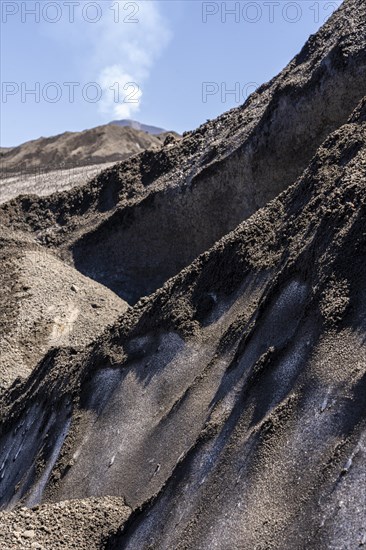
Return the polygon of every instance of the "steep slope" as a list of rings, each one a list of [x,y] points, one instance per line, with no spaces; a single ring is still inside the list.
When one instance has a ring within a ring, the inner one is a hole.
[[[112,324],[127,308],[127,304],[107,289],[83,276],[73,268],[64,264],[50,252],[37,245],[29,236],[16,234],[0,229],[0,257],[1,261],[0,282],[0,389],[11,385],[17,377],[24,379],[28,377],[37,364],[51,348],[59,346],[84,346],[93,340],[107,326]]]
[[[363,480],[365,475],[366,249],[366,98],[348,123],[327,138],[298,182],[237,228],[155,294],[141,301],[98,339],[93,348],[75,353],[66,348],[52,351],[23,385],[12,388],[1,398],[0,501],[3,508],[11,508],[20,501],[30,506],[43,502],[110,495],[122,496],[133,512],[117,536],[110,538],[108,549],[248,548],[289,549],[355,548],[365,543]]]
[[[125,160],[130,156],[148,148],[156,149],[161,147],[161,141],[158,137],[150,135],[143,131],[129,127],[124,127],[112,125],[106,125],[78,132],[66,132],[59,135],[30,141],[1,153],[1,168],[2,174],[22,171],[26,173],[39,168],[44,171],[64,167],[70,167]]]
[[[365,92],[366,66],[366,5],[359,0],[347,0],[319,32],[310,38],[302,50],[277,77],[254,93],[242,107],[235,109],[204,125],[177,143],[169,139],[161,151],[146,152],[105,171],[83,188],[44,199],[25,197],[2,206],[0,216],[2,222],[12,227],[35,232],[39,241],[58,250],[60,255],[84,274],[109,287],[130,303],[135,303],[141,296],[149,294],[178,272],[225,234],[283,190],[299,176],[325,137],[346,120]]]

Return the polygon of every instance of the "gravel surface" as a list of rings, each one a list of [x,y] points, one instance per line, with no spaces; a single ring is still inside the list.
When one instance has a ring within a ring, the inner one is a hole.
[[[128,518],[130,511],[121,498],[98,498],[73,501],[68,501],[40,506],[34,509],[20,508],[13,512],[4,512],[0,513],[1,528],[0,533],[0,547],[4,550],[54,550],[61,549],[94,550],[100,549],[104,539],[113,533],[121,523]]]

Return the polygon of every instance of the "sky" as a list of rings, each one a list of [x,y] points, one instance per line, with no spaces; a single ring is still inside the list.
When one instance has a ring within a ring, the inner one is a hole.
[[[310,35],[316,32],[341,2],[324,0],[300,0],[296,2],[283,0],[243,1],[156,0],[128,1],[103,0],[95,1],[13,1],[1,0],[1,99],[0,146],[9,147],[43,136],[56,135],[65,131],[79,131],[108,123],[112,120],[129,118],[178,132],[194,129],[204,122],[244,102],[247,96],[263,83],[275,76],[297,53]]]

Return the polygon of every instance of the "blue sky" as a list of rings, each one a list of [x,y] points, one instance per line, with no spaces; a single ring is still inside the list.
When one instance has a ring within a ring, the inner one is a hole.
[[[181,132],[191,129],[244,101],[246,95],[278,73],[300,49],[310,34],[314,33],[341,2],[322,0],[300,0],[293,2],[283,0],[204,2],[198,0],[132,1],[101,0],[96,2],[82,1],[1,1],[1,146],[13,146],[28,140],[69,131],[78,131],[103,124],[117,118],[129,118]]]

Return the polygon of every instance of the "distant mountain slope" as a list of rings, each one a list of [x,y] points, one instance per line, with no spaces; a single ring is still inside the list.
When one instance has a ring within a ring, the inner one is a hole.
[[[159,149],[162,144],[162,139],[138,129],[113,125],[105,125],[79,132],[67,132],[55,136],[33,140],[8,150],[2,149],[0,158],[2,175],[6,175],[7,171],[26,171],[40,168],[44,171],[62,167],[64,165],[69,166],[88,165],[101,163],[122,161],[132,155],[147,149]]]
[[[137,121],[125,119],[123,120],[115,120],[109,123],[110,125],[114,125],[122,127],[129,127],[141,131],[145,132],[151,135],[157,135],[168,132],[167,130],[157,127],[149,125],[146,125]]]

